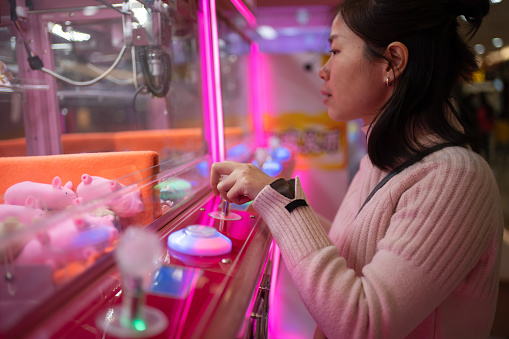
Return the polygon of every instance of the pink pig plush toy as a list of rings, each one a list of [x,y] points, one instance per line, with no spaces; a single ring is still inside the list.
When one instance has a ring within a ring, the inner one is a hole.
[[[29,241],[15,260],[16,264],[43,264],[50,265],[54,269],[62,267],[70,261],[79,260],[85,260],[94,255],[101,253],[118,238],[119,233],[112,222],[113,216],[96,217],[87,215],[80,218],[72,219],[67,219],[53,226],[46,232],[34,238]]]
[[[9,217],[13,217],[18,218],[19,222],[26,225],[31,224],[35,218],[44,216],[46,212],[41,209],[35,207],[35,201],[32,196],[27,196],[24,206],[14,205],[10,205],[0,204],[0,222],[2,222]]]
[[[110,194],[125,187],[116,181],[96,176],[91,176],[87,174],[83,174],[81,178],[82,182],[77,186],[76,190],[78,197],[77,202],[79,203],[86,202],[105,197]],[[144,206],[141,200],[141,194],[139,190],[126,193],[113,199],[107,201],[108,207],[120,217],[130,217],[142,211]]]
[[[72,182],[67,182],[63,187],[60,177],[57,176],[53,179],[52,184],[47,184],[28,181],[21,182],[9,187],[5,192],[4,197],[5,204],[10,205],[17,205],[24,206],[28,197],[32,196],[34,200],[34,207],[49,210],[56,210],[63,209],[74,204],[74,200],[78,197],[72,190]]]

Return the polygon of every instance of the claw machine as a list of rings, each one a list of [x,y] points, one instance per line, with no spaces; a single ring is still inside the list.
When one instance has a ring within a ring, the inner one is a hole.
[[[0,134],[0,259],[2,263],[0,285],[0,338],[236,338],[265,337],[272,258],[274,247],[268,227],[250,206],[231,206],[212,194],[208,179],[210,162],[225,160],[227,149],[256,134],[252,108],[252,89],[244,77],[253,47],[237,18],[252,15],[250,9],[241,3],[206,1],[97,0],[41,1],[11,0],[0,5],[1,66],[0,103],[4,106]]]

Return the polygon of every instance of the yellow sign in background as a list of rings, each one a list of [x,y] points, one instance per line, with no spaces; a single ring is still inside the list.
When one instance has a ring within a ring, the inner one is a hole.
[[[315,115],[303,112],[288,112],[276,116],[264,114],[264,127],[267,132],[280,138],[283,144],[295,151],[296,169],[305,169],[316,168],[326,170],[336,170],[345,168],[347,164],[347,152],[346,123],[333,121],[326,112]]]

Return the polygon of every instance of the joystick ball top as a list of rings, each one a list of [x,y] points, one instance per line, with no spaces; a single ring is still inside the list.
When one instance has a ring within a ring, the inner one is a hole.
[[[159,269],[162,264],[163,258],[163,247],[160,240],[157,235],[145,229],[133,227],[129,228],[121,235],[118,247],[115,252],[115,256],[117,263],[123,274],[139,277],[144,277]]]

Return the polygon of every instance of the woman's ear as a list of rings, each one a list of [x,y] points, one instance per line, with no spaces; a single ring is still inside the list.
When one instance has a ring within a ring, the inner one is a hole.
[[[391,65],[388,66],[387,70],[389,79],[393,77],[392,82],[396,81],[401,75],[406,68],[408,61],[408,55],[409,53],[407,47],[403,43],[399,42],[393,42],[387,46],[386,51],[386,55],[391,61]],[[389,74],[393,72],[395,73],[392,76]]]

